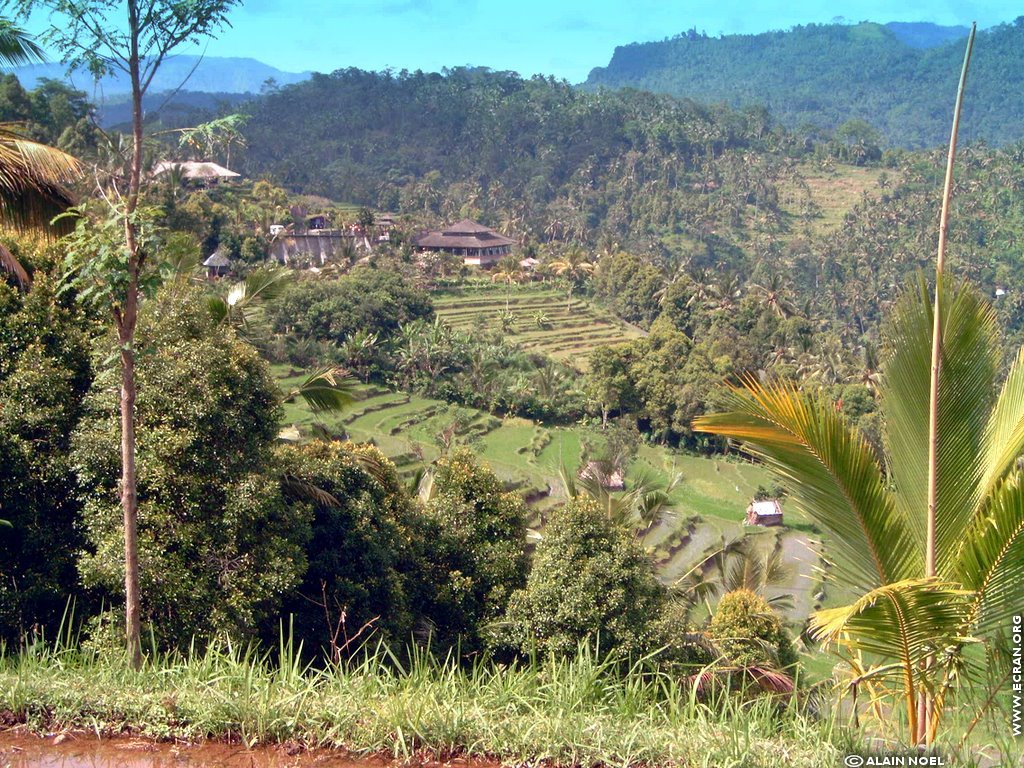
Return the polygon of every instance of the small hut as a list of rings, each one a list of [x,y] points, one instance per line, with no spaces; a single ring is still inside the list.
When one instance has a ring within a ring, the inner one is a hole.
[[[227,274],[230,268],[230,261],[220,248],[213,253],[203,262],[203,266],[207,268],[207,272],[208,278],[213,279],[220,278]]]
[[[755,526],[777,526],[783,524],[783,513],[778,500],[774,499],[758,501],[751,502],[746,511],[746,517],[745,524]]]

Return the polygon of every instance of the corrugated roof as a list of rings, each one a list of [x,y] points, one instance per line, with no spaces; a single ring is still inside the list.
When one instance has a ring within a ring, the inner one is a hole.
[[[760,516],[769,515],[778,515],[783,513],[777,500],[767,500],[765,501],[756,501],[751,504],[751,506],[756,514]]]

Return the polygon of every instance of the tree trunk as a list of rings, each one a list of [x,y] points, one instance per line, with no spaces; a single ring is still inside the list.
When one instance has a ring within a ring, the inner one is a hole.
[[[926,519],[925,578],[937,577],[936,535],[938,476],[938,423],[939,385],[942,357],[942,295],[945,255],[951,193],[959,124],[965,85],[977,26],[973,24],[967,44],[955,105],[948,154],[940,217],[933,316],[933,329],[930,384],[928,478],[928,490]],[[923,690],[918,701],[916,743],[930,746],[937,726],[934,698]],[[925,664],[926,669],[933,667],[934,657],[930,655]]]
[[[123,316],[118,328],[122,377],[120,396],[122,476],[121,483],[121,501],[124,530],[126,619],[127,649],[131,665],[135,670],[141,667],[141,643],[139,572],[137,537],[137,493],[135,451],[136,442],[134,412],[136,396],[135,367],[135,355],[133,345],[136,308],[128,305],[134,303],[130,292]]]
[[[123,514],[125,556],[126,636],[129,659],[133,669],[140,669],[142,662],[141,644],[139,570],[137,534],[138,510],[136,464],[135,403],[137,391],[135,377],[135,352],[134,345],[138,308],[141,256],[134,217],[138,204],[141,179],[143,140],[142,96],[138,42],[139,24],[137,0],[130,0],[127,4],[131,50],[129,59],[132,96],[133,151],[125,210],[125,241],[129,256],[129,279],[124,304],[117,321],[122,375],[120,404],[121,416],[121,445],[122,461],[121,502]]]

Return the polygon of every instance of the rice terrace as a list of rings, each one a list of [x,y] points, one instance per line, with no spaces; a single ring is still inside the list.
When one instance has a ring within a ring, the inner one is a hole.
[[[611,4],[310,3],[299,9],[280,0],[18,0],[0,15],[0,768],[215,766],[387,768],[817,768],[835,765],[1023,766],[1019,614],[1024,606],[1024,109],[1024,21],[998,2],[917,20],[847,22],[874,12],[865,7],[768,9],[678,4],[629,14]]]

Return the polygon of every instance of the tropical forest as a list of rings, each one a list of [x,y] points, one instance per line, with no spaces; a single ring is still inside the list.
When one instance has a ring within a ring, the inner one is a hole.
[[[281,73],[253,59],[177,56],[230,39],[247,21],[240,0],[15,0],[0,7],[0,768],[222,766],[709,768],[903,765],[1020,766],[1024,549],[1024,243],[1023,18],[988,26],[842,21],[712,38],[696,28],[590,55],[594,65],[583,81],[465,63],[429,69],[346,65],[328,72]]]

